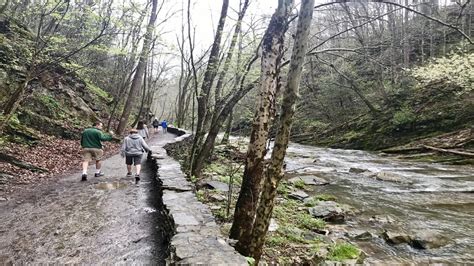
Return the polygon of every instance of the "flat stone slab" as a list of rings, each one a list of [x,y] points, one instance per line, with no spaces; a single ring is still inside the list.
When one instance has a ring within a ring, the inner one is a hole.
[[[193,215],[185,213],[174,213],[173,215],[173,219],[176,225],[197,225],[201,224],[199,222]]]
[[[288,197],[294,199],[302,201],[307,198],[309,197],[309,195],[303,191],[299,190],[294,192],[293,192],[288,195]]]
[[[161,156],[154,158],[158,168],[158,179],[162,180],[163,197],[162,195],[163,203],[174,221],[176,233],[171,240],[171,251],[175,251],[170,254],[171,264],[180,264],[193,265],[197,264],[210,265],[248,265],[247,260],[225,241],[221,235],[219,227],[216,223],[211,211],[208,206],[198,201],[195,195],[192,191],[194,186],[187,181],[179,163],[168,156],[163,148],[160,147],[155,149]],[[219,190],[224,191],[228,191],[228,185],[222,182],[216,181],[209,181],[210,185]],[[186,135],[174,139],[178,141],[184,140]]]
[[[203,182],[203,186],[208,188],[213,189],[224,192],[228,192],[229,190],[229,185],[225,183],[218,181],[211,180]]]

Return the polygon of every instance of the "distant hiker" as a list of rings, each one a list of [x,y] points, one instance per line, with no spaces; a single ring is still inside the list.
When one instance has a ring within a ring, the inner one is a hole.
[[[165,120],[164,119],[161,123],[161,125],[163,129],[163,133],[166,134],[167,132],[167,121]]]
[[[138,134],[144,139],[148,139],[149,138],[149,134],[147,126],[144,121],[139,121],[137,125]]]
[[[83,159],[82,166],[83,172],[81,181],[87,181],[87,172],[89,163],[91,160],[95,160],[96,170],[95,177],[99,177],[105,175],[101,170],[101,161],[103,154],[102,144],[101,141],[109,141],[113,139],[111,135],[105,134],[101,131],[103,126],[102,122],[94,122],[93,127],[87,128],[83,132],[81,138],[81,143]]]
[[[159,120],[155,117],[155,118],[152,123],[152,125],[154,129],[154,133],[158,133],[159,126],[160,124]]]
[[[137,183],[140,179],[141,161],[144,150],[145,151],[149,152],[150,148],[149,147],[144,140],[138,133],[138,129],[131,129],[128,136],[124,138],[123,144],[121,148],[121,154],[123,158],[124,156],[126,160],[127,170],[127,176],[132,177],[132,164],[135,164],[136,170],[135,179]]]

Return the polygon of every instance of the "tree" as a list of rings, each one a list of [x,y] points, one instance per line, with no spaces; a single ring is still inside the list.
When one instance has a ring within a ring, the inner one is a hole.
[[[196,92],[197,98],[197,120],[196,129],[190,156],[191,173],[194,173],[194,157],[197,151],[200,149],[201,143],[205,133],[204,129],[208,115],[209,101],[212,85],[216,76],[218,67],[220,46],[228,8],[229,0],[223,0],[219,22],[210,54],[200,91]]]
[[[29,22],[36,28],[36,35],[33,41],[33,47],[31,55],[29,59],[27,71],[23,80],[16,88],[7,100],[2,109],[2,113],[0,117],[0,134],[2,134],[4,129],[27,95],[27,91],[30,87],[31,82],[58,65],[71,59],[76,55],[90,47],[95,45],[106,35],[110,25],[111,6],[114,1],[109,1],[105,9],[104,14],[99,14],[99,31],[86,32],[80,37],[85,37],[85,41],[76,37],[76,39],[70,38],[59,38],[62,34],[61,29],[62,23],[69,18],[68,22],[72,21],[77,17],[68,18],[67,15],[70,11],[70,5],[69,1],[60,1],[53,3],[45,2],[47,3],[33,3],[30,5],[24,5],[18,4],[13,6],[13,15],[21,5],[26,14],[29,7],[35,10],[39,10],[39,18],[27,18],[34,20]],[[55,56],[51,56],[47,59],[44,59],[50,55],[52,50],[55,50]],[[8,1],[4,8],[8,8]],[[91,39],[86,39],[90,35]],[[97,17],[98,14],[92,14]],[[67,49],[62,48],[67,46]]]
[[[288,74],[288,78],[284,92],[278,129],[271,157],[271,161],[265,174],[264,184],[253,228],[250,246],[250,254],[258,263],[262,254],[262,250],[265,238],[270,222],[278,186],[284,174],[282,171],[286,150],[288,146],[289,138],[294,115],[296,102],[299,96],[299,88],[305,55],[306,54],[307,44],[312,19],[314,0],[303,0],[299,13],[298,22]]]
[[[153,39],[154,24],[157,18],[157,14],[158,4],[157,0],[152,0],[152,9],[149,22],[147,28],[142,49],[139,60],[134,77],[133,78],[131,88],[126,101],[120,120],[117,130],[117,134],[121,134],[127,126],[130,114],[134,106],[135,100],[140,89],[144,72],[147,64],[148,56]]]
[[[242,184],[234,215],[234,221],[230,233],[230,237],[239,240],[236,247],[239,252],[245,255],[249,255],[249,242],[252,231],[256,207],[260,193],[263,176],[264,162],[264,157],[266,153],[266,143],[271,120],[274,116],[275,94],[284,44],[284,38],[288,25],[289,18],[293,4],[293,0],[284,0],[279,2],[278,6],[271,19],[262,41],[262,49],[260,78],[259,83],[260,89],[258,106],[254,119],[247,153],[246,162]]]
[[[225,97],[222,96],[223,86],[226,75],[228,71],[234,53],[234,49],[237,43],[237,40],[241,31],[241,25],[249,4],[249,0],[245,0],[238,15],[238,17],[232,38],[222,70],[220,72],[216,87],[215,96],[215,105],[212,114],[208,115],[211,117],[211,125],[205,141],[203,145],[198,147],[195,152],[196,156],[193,162],[191,174],[196,177],[200,176],[203,167],[206,159],[208,158],[213,147],[218,133],[225,119],[227,118],[228,112],[222,112],[226,103],[229,104],[235,105],[241,97],[236,99],[230,104],[228,100],[233,95],[230,93]],[[238,92],[238,88],[240,80],[240,74],[236,74],[236,88],[235,92]],[[230,107],[229,113],[232,109]]]

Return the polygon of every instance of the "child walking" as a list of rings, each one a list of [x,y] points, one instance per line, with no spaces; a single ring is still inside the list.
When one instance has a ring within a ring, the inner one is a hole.
[[[141,161],[144,150],[145,151],[149,152],[150,150],[149,146],[147,145],[142,136],[139,135],[137,129],[131,129],[128,136],[124,140],[121,150],[121,156],[126,158],[127,172],[127,176],[132,177],[132,163],[136,168],[135,180],[137,184],[140,180]]]

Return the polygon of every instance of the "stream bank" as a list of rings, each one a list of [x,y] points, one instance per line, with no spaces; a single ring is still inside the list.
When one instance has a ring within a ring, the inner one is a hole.
[[[334,261],[377,263],[468,263],[473,261],[473,229],[471,221],[474,217],[474,178],[472,165],[457,166],[409,161],[392,157],[382,157],[377,154],[363,151],[321,148],[292,143],[289,147],[286,160],[286,170],[287,180],[280,185],[277,203],[264,251],[264,259],[268,262],[291,263],[316,263]],[[234,138],[230,146],[217,146],[211,163],[204,171],[204,179],[195,181],[198,199],[208,204],[216,217],[224,235],[228,233],[243,170],[243,161],[247,144],[245,140]],[[167,147],[170,154],[178,155],[187,154],[182,144],[177,147]]]

